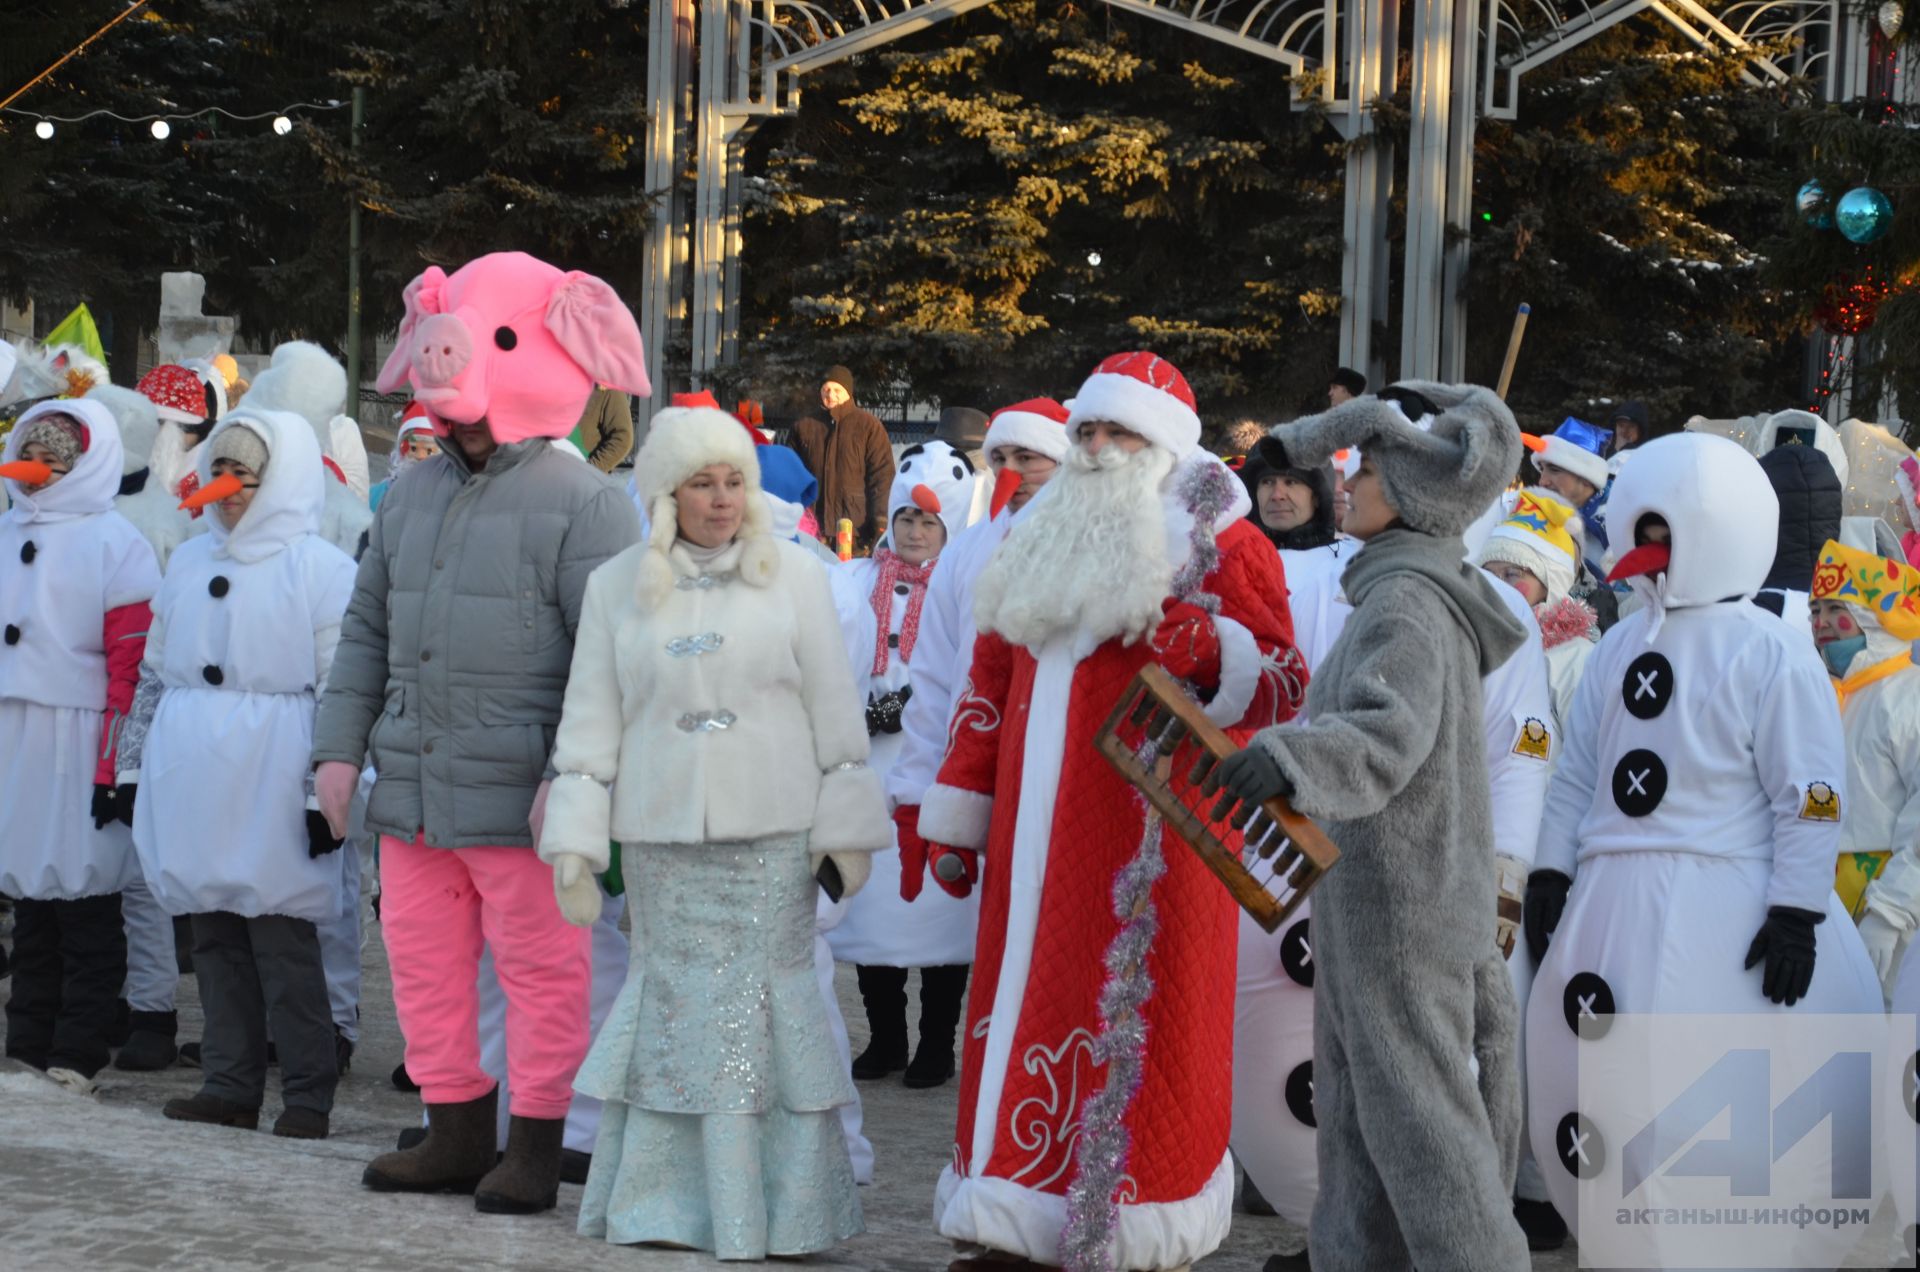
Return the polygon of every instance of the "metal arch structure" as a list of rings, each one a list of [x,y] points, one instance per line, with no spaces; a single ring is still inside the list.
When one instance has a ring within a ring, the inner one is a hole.
[[[1663,19],[1698,46],[1753,50],[1749,75],[1757,81],[1816,76],[1831,100],[1853,96],[1863,80],[1867,31],[1842,0],[1102,0],[1107,4],[1266,59],[1285,77],[1293,105],[1316,104],[1347,140],[1340,360],[1380,379],[1385,359],[1372,348],[1374,322],[1390,310],[1387,223],[1396,170],[1395,148],[1374,136],[1373,105],[1399,89],[1402,20],[1411,21],[1405,251],[1398,376],[1458,380],[1464,373],[1474,130],[1480,117],[1513,118],[1524,75],[1622,22],[1645,15]],[[988,4],[991,0],[651,0],[645,181],[661,201],[646,244],[640,320],[658,393],[683,380],[667,364],[684,356],[693,386],[708,385],[718,368],[737,359],[744,143],[762,122],[797,111],[804,74],[887,44]]]

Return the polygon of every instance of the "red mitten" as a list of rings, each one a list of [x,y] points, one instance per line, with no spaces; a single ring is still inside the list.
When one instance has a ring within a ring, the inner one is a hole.
[[[1169,598],[1163,605],[1163,620],[1153,635],[1150,644],[1155,660],[1167,671],[1177,678],[1209,689],[1218,685],[1221,669],[1221,646],[1213,616],[1193,604]]]
[[[935,883],[950,895],[958,899],[967,897],[979,880],[978,852],[975,850],[928,843],[928,861]]]
[[[893,817],[896,827],[896,837],[901,860],[900,894],[903,901],[912,902],[919,894],[924,884],[928,860],[928,845],[917,831],[919,805],[900,805],[894,810]]]

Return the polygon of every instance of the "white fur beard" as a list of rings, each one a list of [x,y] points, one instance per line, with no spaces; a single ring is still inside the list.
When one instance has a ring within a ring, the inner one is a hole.
[[[1168,556],[1160,486],[1174,467],[1171,454],[1152,445],[1130,454],[1111,444],[1094,457],[1075,445],[1041,501],[1016,525],[980,575],[976,585],[975,620],[979,630],[996,632],[1013,643],[1037,650],[1057,635],[1080,634],[1096,644],[1120,635],[1128,644],[1155,629],[1174,574]]]

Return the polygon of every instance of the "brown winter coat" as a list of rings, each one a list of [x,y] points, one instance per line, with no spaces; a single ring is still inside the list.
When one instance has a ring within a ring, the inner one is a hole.
[[[635,448],[630,397],[625,392],[597,385],[588,401],[577,429],[578,444],[591,465],[603,472],[609,473]]]
[[[819,495],[814,507],[822,535],[830,540],[841,517],[853,521],[856,549],[868,550],[885,530],[886,503],[896,468],[887,429],[877,417],[849,402],[830,410],[828,423],[810,416],[793,424],[789,443],[818,482]]]

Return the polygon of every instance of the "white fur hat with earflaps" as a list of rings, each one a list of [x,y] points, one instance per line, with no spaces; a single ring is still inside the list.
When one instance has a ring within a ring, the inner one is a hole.
[[[738,419],[724,411],[706,407],[669,407],[652,416],[647,437],[635,461],[636,487],[645,504],[650,521],[647,549],[636,579],[636,599],[643,610],[655,609],[675,587],[674,571],[667,555],[678,537],[677,506],[673,493],[696,473],[711,465],[724,464],[739,470],[746,483],[744,518],[737,537],[742,549],[737,568],[741,579],[756,587],[768,587],[776,576],[779,558],[778,542],[772,537],[770,511],[763,493],[754,437]]]

